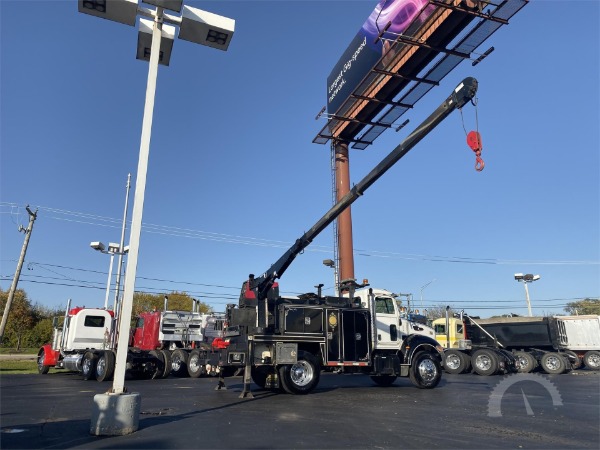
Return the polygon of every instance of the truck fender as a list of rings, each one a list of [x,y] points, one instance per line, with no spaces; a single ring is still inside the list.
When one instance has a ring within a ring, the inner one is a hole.
[[[435,355],[441,364],[443,360],[443,349],[437,341],[427,336],[419,335],[409,335],[402,344],[401,350],[405,364],[410,364],[414,356],[421,351],[427,351]]]
[[[60,352],[53,350],[51,344],[44,344],[38,352],[38,359],[43,353],[44,357],[43,364],[45,366],[56,366],[59,360],[60,356]]]

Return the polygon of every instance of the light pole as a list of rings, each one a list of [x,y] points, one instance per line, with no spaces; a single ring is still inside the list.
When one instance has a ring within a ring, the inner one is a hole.
[[[531,318],[532,312],[529,293],[527,284],[538,280],[541,278],[540,275],[526,274],[520,273],[516,273],[513,278],[519,282],[523,282],[525,288],[527,307],[528,305],[528,314]]]
[[[108,249],[106,249],[103,243],[98,241],[90,242],[90,247],[102,253],[110,255],[110,262],[105,296],[104,309],[108,309],[108,302],[109,298],[113,267],[114,257],[115,255],[119,255],[121,257],[129,251],[128,247],[124,247],[122,251],[120,244],[114,243],[108,243]],[[113,308],[116,309],[116,302]]]
[[[138,394],[128,398],[124,384],[126,367],[129,333],[139,249],[151,133],[158,68],[159,63],[168,66],[176,28],[166,23],[179,26],[178,38],[226,51],[234,32],[235,20],[191,7],[182,5],[183,0],[145,0],[145,3],[156,6],[154,10],[138,5],[138,0],[78,0],[78,10],[83,13],[134,26],[138,14],[152,20],[140,19],[139,24],[137,59],[149,60],[149,67],[135,192],[129,243],[130,250],[127,264],[122,306],[119,322],[116,360],[113,387],[111,393],[124,398],[99,398],[92,416],[92,433],[113,435],[128,434],[137,431],[141,401]],[[135,411],[131,423],[115,417],[105,418],[107,409]],[[165,9],[181,13],[180,17],[166,12]]]
[[[428,286],[435,281],[437,280],[435,279],[432,280],[424,285],[420,288],[420,297],[421,309],[423,309],[423,290]]]

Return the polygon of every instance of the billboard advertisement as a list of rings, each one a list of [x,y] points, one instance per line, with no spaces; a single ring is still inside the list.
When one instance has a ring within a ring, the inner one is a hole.
[[[332,71],[327,79],[327,111],[331,114],[335,114],[364,78],[378,62],[387,51],[397,35],[403,33],[411,24],[418,26],[435,10],[435,6],[429,5],[428,0],[381,0],[377,5],[356,35]],[[389,24],[389,26],[383,35],[383,39],[376,39]]]

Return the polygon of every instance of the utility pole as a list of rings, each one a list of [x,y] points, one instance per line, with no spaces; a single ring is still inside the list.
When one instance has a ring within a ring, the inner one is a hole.
[[[23,229],[21,225],[18,231],[25,231],[25,237],[24,242],[14,277],[9,291],[7,300],[0,325],[0,344],[2,344],[6,325],[11,306],[17,287],[25,257],[34,222],[37,216],[37,208],[36,212],[32,212],[29,207],[27,204],[26,209],[29,215],[29,223],[27,229]]]

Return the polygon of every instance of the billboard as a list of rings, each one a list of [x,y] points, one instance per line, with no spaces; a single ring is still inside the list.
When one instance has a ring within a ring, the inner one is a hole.
[[[429,0],[381,0],[367,19],[327,78],[327,113],[335,114],[364,78],[388,51],[393,41],[409,27],[419,27],[435,9],[435,6],[429,4]],[[377,39],[381,35],[383,39]]]

